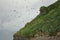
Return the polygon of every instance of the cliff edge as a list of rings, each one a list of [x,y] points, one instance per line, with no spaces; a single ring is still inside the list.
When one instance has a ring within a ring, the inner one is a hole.
[[[49,7],[42,6],[39,11],[40,11],[40,14],[36,16],[38,17],[35,18],[30,22],[25,25],[25,27],[16,32],[13,36],[13,40],[60,40],[60,0],[59,0],[54,3],[48,6]]]

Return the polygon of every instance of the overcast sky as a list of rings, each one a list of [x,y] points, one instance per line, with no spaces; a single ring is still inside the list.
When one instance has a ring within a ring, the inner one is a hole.
[[[37,13],[40,7],[44,5],[47,6],[55,2],[57,0],[51,0],[53,1],[49,0],[0,0],[0,29],[5,29],[9,30],[12,29],[13,31],[19,28],[20,27],[25,26],[22,24],[24,24],[28,21],[29,21],[38,15],[40,13]]]

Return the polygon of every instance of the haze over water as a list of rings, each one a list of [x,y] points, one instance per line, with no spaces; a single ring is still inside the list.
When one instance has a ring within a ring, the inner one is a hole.
[[[57,1],[58,0],[0,0],[0,40],[13,40],[13,34],[17,31],[23,27],[24,27],[24,25],[28,22],[29,22],[36,17],[39,13],[39,8],[44,5],[44,6],[48,6],[53,3]]]

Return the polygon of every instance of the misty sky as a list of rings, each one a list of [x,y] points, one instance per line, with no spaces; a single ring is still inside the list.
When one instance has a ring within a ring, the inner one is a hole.
[[[4,40],[5,37],[8,34],[8,35],[13,35],[8,33],[8,30],[9,32],[12,32],[12,33],[15,32],[21,28],[24,27],[25,24],[28,22],[29,22],[33,19],[39,14],[39,9],[41,6],[47,6],[55,2],[55,1],[57,1],[57,0],[0,0],[0,34],[1,36],[0,36],[0,40]],[[8,39],[5,39],[5,40],[8,40]],[[5,33],[5,35],[3,35]],[[6,31],[7,30],[7,31]],[[7,33],[6,32],[7,32]]]
[[[40,12],[38,11],[41,5],[42,7],[43,5],[47,6],[55,2],[57,0],[51,0],[53,1],[49,0],[0,0],[0,29],[5,29],[9,30],[12,29],[13,31],[20,27],[24,26],[22,25],[24,24],[28,21],[29,21],[38,15],[39,13],[36,12]]]

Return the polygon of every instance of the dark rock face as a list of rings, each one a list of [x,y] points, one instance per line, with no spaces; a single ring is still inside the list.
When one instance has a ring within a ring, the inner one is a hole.
[[[16,36],[15,35],[13,40],[28,40],[28,38],[24,37]]]
[[[12,39],[15,40],[29,40],[27,38],[19,37],[14,38],[16,39]]]
[[[41,14],[45,14],[49,12],[48,11],[47,7],[43,6],[42,6],[39,11],[40,11]]]
[[[17,36],[12,40],[60,40],[60,36],[43,36],[31,38],[29,39],[25,37],[26,38],[22,37],[17,37]]]

